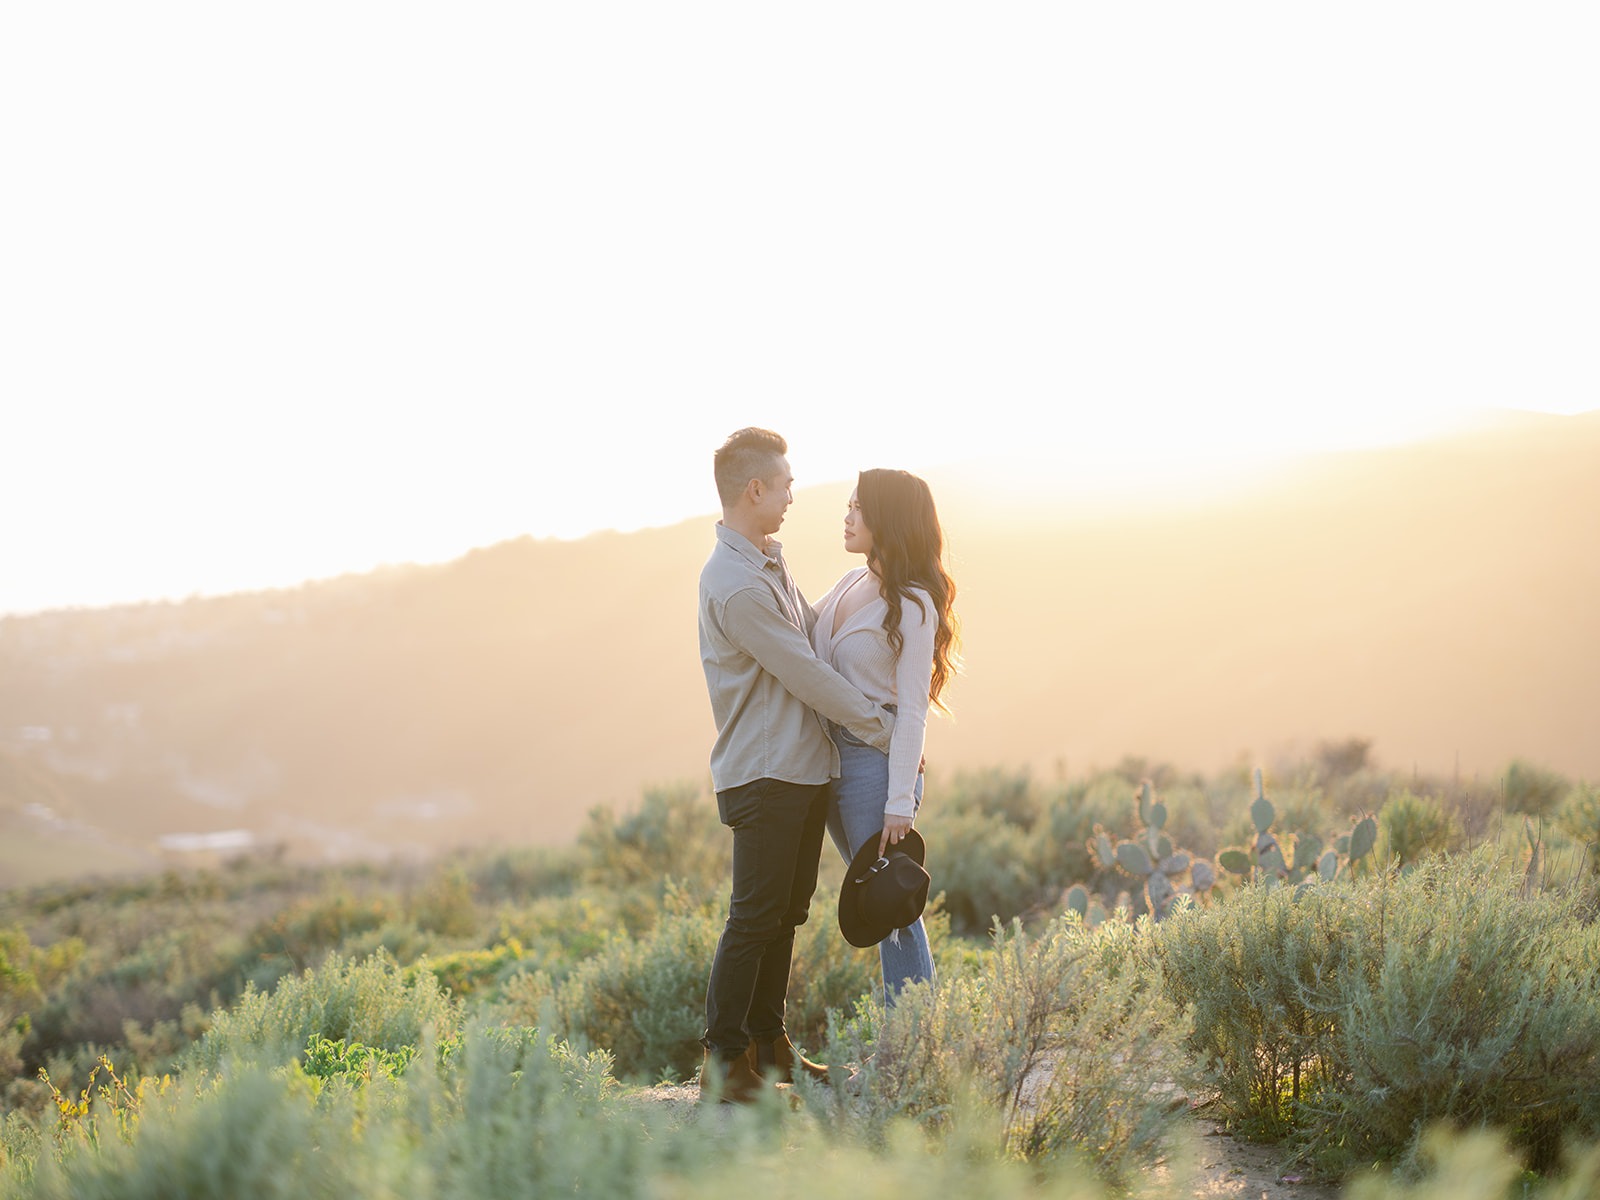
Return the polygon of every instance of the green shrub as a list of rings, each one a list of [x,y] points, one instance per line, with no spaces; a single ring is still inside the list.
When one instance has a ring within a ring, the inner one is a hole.
[[[698,1040],[703,1033],[705,988],[722,923],[706,912],[682,910],[665,914],[651,931],[635,939],[622,932],[579,966],[553,991],[555,1027],[561,1036],[583,1046],[604,1050],[613,1057],[620,1077],[642,1081],[662,1078],[687,1079],[698,1067],[704,1052]]]
[[[573,846],[520,846],[498,851],[480,861],[468,861],[468,868],[476,891],[488,901],[522,903],[534,898],[570,894],[582,874],[583,858]]]
[[[927,846],[927,865],[934,889],[943,892],[952,927],[958,935],[975,936],[988,929],[996,918],[1006,923],[1016,916],[1031,916],[1059,895],[1059,888],[1051,887],[1042,876],[1033,847],[1035,836],[1021,827],[972,810],[941,814],[921,829]]]
[[[633,938],[621,932],[559,982],[537,972],[507,984],[499,1009],[503,1017],[533,1022],[550,1006],[550,1027],[556,1036],[610,1053],[619,1077],[635,1081],[684,1080],[696,1075],[702,1062],[706,984],[724,921],[723,913],[694,903],[684,892],[672,890],[656,927]],[[819,888],[807,920],[796,930],[786,1017],[787,1034],[802,1049],[816,1050],[826,1039],[831,1010],[847,1008],[879,985],[881,975],[877,951],[852,948],[837,931],[835,896],[830,888]],[[936,903],[924,914],[931,940],[942,943],[949,938]]]
[[[593,808],[577,841],[585,859],[584,880],[613,889],[645,888],[656,897],[664,880],[688,881],[696,893],[712,892],[725,881],[731,868],[731,842],[710,800],[694,788],[682,787],[647,790],[636,810],[620,815],[608,808]]]
[[[1502,1135],[1486,1130],[1456,1131],[1442,1125],[1431,1128],[1418,1142],[1418,1154],[1393,1172],[1370,1173],[1354,1179],[1346,1193],[1347,1200],[1508,1200],[1591,1200],[1600,1193],[1600,1146],[1573,1155],[1570,1169],[1557,1177],[1533,1180]]]
[[[1189,1050],[1196,1062],[1208,1064],[1209,1078],[1226,1110],[1255,1134],[1275,1138],[1290,1128],[1304,1093],[1313,1083],[1326,1088],[1337,1061],[1334,1051],[1338,1027],[1334,1018],[1339,972],[1349,969],[1344,940],[1346,887],[1312,885],[1305,889],[1260,884],[1240,887],[1224,905],[1182,911],[1159,927],[1157,946],[1170,997],[1192,1016]]]
[[[391,1051],[419,1043],[427,1029],[444,1038],[459,1030],[462,1014],[460,1003],[449,998],[431,972],[406,972],[385,954],[359,961],[331,958],[320,967],[282,980],[271,994],[248,989],[233,1008],[215,1013],[210,1029],[183,1059],[183,1069],[214,1069],[235,1058],[282,1064],[292,1059],[313,1035],[357,1043]]]
[[[1210,796],[1201,788],[1192,784],[1180,784],[1169,792],[1163,792],[1161,798],[1169,813],[1165,828],[1175,845],[1187,847],[1192,853],[1201,858],[1213,859],[1220,846],[1220,832],[1226,821],[1226,816],[1217,810]]]
[[[1542,1171],[1554,1167],[1562,1136],[1600,1137],[1600,929],[1591,924],[1587,901],[1574,893],[1519,895],[1518,880],[1502,863],[1482,853],[1463,860],[1430,859],[1377,897],[1379,922],[1366,921],[1358,951],[1364,969],[1342,975],[1340,1060],[1347,1078],[1323,1103],[1325,1121],[1311,1132],[1316,1139],[1366,1145],[1365,1154],[1388,1157],[1403,1153],[1420,1130],[1439,1120],[1505,1130]]]
[[[544,970],[556,977],[564,977],[570,970],[599,951],[619,931],[634,927],[623,915],[625,905],[612,891],[596,890],[561,896],[542,897],[516,909],[504,909],[499,913],[497,941],[515,941],[523,947],[528,967]],[[650,919],[652,924],[661,909],[658,900]]]
[[[445,958],[454,953],[460,939],[446,938],[439,934],[423,930],[409,918],[401,916],[374,928],[361,932],[352,932],[329,951],[346,960],[358,960],[384,954],[401,964],[413,964],[424,958]],[[258,988],[272,985],[281,975],[263,980],[258,973],[251,978]]]
[[[210,1017],[198,1004],[186,1004],[178,1019],[157,1021],[145,1026],[130,1019],[123,1023],[119,1060],[125,1068],[140,1075],[160,1074],[171,1070],[191,1045],[209,1028]]]
[[[1106,1191],[1091,1178],[1066,1171],[1049,1177],[1000,1153],[981,1114],[954,1120],[942,1146],[931,1146],[908,1130],[894,1130],[882,1144],[868,1144],[849,1128],[789,1115],[781,1104],[707,1110],[627,1102],[617,1095],[603,1056],[582,1057],[530,1030],[474,1029],[463,1034],[461,1047],[430,1072],[412,1067],[399,1076],[329,1077],[326,1087],[302,1073],[247,1067],[202,1088],[187,1089],[150,1105],[117,1132],[103,1122],[97,1133],[21,1163],[0,1163],[0,1196],[11,1199],[253,1196],[507,1200],[513,1197],[565,1195],[609,1200],[664,1200],[691,1195],[709,1200],[737,1200],[750,1195],[754,1178],[768,1200],[805,1200],[820,1195],[847,1195],[867,1200],[915,1192],[1018,1200],[1106,1200]]]
[[[1395,860],[1403,867],[1413,864],[1429,854],[1441,854],[1454,847],[1459,832],[1456,823],[1438,800],[1405,789],[1391,794],[1378,813],[1380,840],[1377,852],[1380,863]]]
[[[1504,805],[1508,811],[1524,813],[1536,817],[1553,816],[1569,790],[1569,783],[1558,774],[1519,759],[1508,764],[1503,780]]]
[[[1502,1129],[1545,1170],[1554,1162],[1561,1136],[1600,1137],[1600,929],[1591,922],[1591,901],[1577,892],[1522,894],[1520,873],[1503,858],[1485,850],[1467,858],[1426,858],[1410,872],[1291,888],[1243,888],[1225,905],[1184,914],[1162,927],[1159,944],[1171,992],[1194,1017],[1190,1048],[1198,1059],[1211,1062],[1211,1078],[1230,1113],[1260,1130],[1294,1133],[1326,1166],[1403,1157],[1428,1126],[1440,1120]]]
[[[849,1021],[836,1023],[830,1049],[833,1063],[859,1063],[860,1087],[835,1087],[812,1096],[827,1105],[834,1130],[882,1140],[896,1123],[908,1118],[937,1131],[967,1102],[987,1106],[996,1116],[995,1132],[1004,1153],[1061,1165],[1088,1164],[1105,1178],[1123,1184],[1170,1150],[1176,1110],[1174,1084],[1183,1073],[1178,1054],[1187,1026],[1163,995],[1145,947],[1148,924],[1112,923],[1090,931],[1070,913],[1054,921],[1035,939],[1018,922],[998,927],[979,970],[905,988],[891,1009],[864,1003]]]
[[[1129,837],[1132,831],[1131,788],[1118,777],[1096,787],[1077,786],[1066,789],[1047,804],[1041,826],[1044,836],[1034,840],[1033,850],[1041,879],[1057,890],[1090,880],[1098,869],[1087,847],[1097,825]]]
[[[615,1089],[607,1054],[581,1055],[531,1029],[503,1030],[474,1027],[464,1036],[462,1048],[439,1074],[440,1084],[435,1092],[430,1074],[421,1072],[413,1084],[412,1113],[427,1112],[441,1121],[440,1135],[425,1142],[417,1165],[430,1193],[443,1197],[497,1197],[558,1195],[639,1197],[647,1186],[656,1152],[637,1117],[611,1103]]]
[[[483,920],[474,899],[472,883],[465,870],[458,866],[453,866],[435,872],[411,899],[410,915],[418,928],[450,938],[465,938],[477,933]]]
[[[515,973],[503,982],[490,1000],[476,1010],[485,1021],[500,1026],[528,1026],[554,1029],[556,1024],[554,1004],[556,984],[545,971],[524,969]]]
[[[42,1001],[43,995],[33,968],[37,953],[25,933],[19,929],[0,929],[0,1079],[6,1079],[16,1074],[21,1065],[20,1051],[23,1038],[29,1030],[31,1013]]]
[[[793,1043],[807,1051],[819,1051],[827,1039],[832,1013],[850,1009],[863,995],[883,989],[880,962],[877,948],[855,948],[843,939],[837,923],[837,889],[824,887],[814,899],[807,921],[797,929],[786,1013],[786,1029]],[[924,923],[937,964],[939,951],[949,943],[948,920],[935,897],[924,910]]]
[[[0,927],[0,1098],[4,1095],[8,1081],[23,1071],[27,1058],[39,1055],[41,1043],[48,1041],[64,1005],[54,995],[72,976],[86,949],[81,939],[69,938],[50,946],[35,946],[24,929]]]
[[[451,995],[459,998],[475,995],[524,969],[527,957],[520,943],[513,939],[484,949],[460,951],[439,956],[429,956],[416,965],[413,970],[427,970],[437,979],[441,987]]]
[[[59,1156],[40,1157],[27,1192],[10,1192],[40,1200],[142,1200],[175,1200],[182,1197],[237,1196],[300,1198],[307,1196],[381,1196],[401,1181],[366,1139],[349,1111],[332,1117],[320,1111],[311,1089],[289,1087],[257,1067],[242,1071],[213,1090],[149,1105],[123,1136],[110,1136],[103,1120],[91,1125],[88,1139],[64,1147]]]
[[[1600,786],[1580,782],[1569,792],[1563,803],[1559,822],[1564,833],[1585,849],[1585,863],[1590,873],[1600,873]]]
[[[1339,823],[1338,815],[1329,801],[1323,789],[1315,783],[1303,778],[1283,786],[1272,789],[1270,794],[1276,810],[1276,824],[1279,829],[1295,836],[1312,833],[1322,836]]]
[[[1322,778],[1329,780],[1343,779],[1367,769],[1370,764],[1371,738],[1348,737],[1343,739],[1325,740],[1318,743],[1315,756],[1318,772]]]
[[[379,895],[359,898],[350,892],[343,891],[297,900],[262,920],[248,935],[242,957],[247,975],[259,986],[268,985],[289,971],[299,971],[318,965],[328,952],[342,948],[346,940],[384,925],[398,917],[398,906],[392,898]]]
[[[1033,829],[1042,814],[1043,808],[1028,773],[991,768],[981,771],[958,773],[940,799],[939,814],[974,813],[1027,830]]]

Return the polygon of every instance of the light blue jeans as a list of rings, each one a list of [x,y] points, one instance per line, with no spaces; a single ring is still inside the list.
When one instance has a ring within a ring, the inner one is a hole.
[[[842,776],[829,786],[827,825],[832,840],[847,864],[868,839],[881,836],[888,793],[888,758],[883,752],[864,744],[843,728],[832,726],[833,737],[840,754]],[[893,932],[878,945],[884,984],[884,1001],[892,1005],[895,994],[909,982],[934,980],[934,966],[924,923],[920,917],[911,925]],[[914,795],[920,807],[924,779],[918,775]]]

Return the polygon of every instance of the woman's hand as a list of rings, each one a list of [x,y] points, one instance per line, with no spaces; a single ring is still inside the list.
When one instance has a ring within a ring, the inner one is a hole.
[[[898,816],[885,814],[883,832],[880,840],[879,857],[884,857],[890,847],[903,839],[913,826],[914,818],[910,816]]]

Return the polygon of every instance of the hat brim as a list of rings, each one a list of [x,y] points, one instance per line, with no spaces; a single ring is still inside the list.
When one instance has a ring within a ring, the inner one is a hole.
[[[838,921],[841,932],[849,944],[858,948],[874,947],[897,928],[902,926],[870,922],[860,914],[858,904],[854,903],[854,892],[861,886],[855,882],[877,861],[882,832],[881,828],[864,842],[849,864],[841,884],[838,906]],[[891,847],[890,853],[902,853],[919,865],[925,867],[926,846],[919,832],[913,827],[907,831],[900,842]]]

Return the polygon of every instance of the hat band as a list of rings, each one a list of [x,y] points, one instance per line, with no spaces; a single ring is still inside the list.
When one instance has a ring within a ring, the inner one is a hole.
[[[889,866],[889,859],[885,856],[881,856],[861,875],[854,878],[853,882],[857,884],[863,884],[875,874]]]

